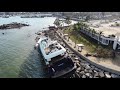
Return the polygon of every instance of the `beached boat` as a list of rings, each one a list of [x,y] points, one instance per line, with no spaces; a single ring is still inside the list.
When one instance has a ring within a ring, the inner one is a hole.
[[[66,49],[56,41],[53,41],[49,38],[44,36],[42,37],[38,40],[38,41],[36,45],[37,48],[38,46],[38,50],[42,55],[44,59],[46,66],[47,64],[49,74],[51,78],[54,78],[62,76],[75,70],[75,66],[74,63],[71,58],[69,58],[66,52]]]

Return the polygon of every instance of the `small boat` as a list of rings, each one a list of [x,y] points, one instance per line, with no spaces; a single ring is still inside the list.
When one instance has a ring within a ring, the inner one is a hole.
[[[52,78],[55,78],[60,77],[73,71],[74,69],[75,71],[75,66],[73,60],[69,57],[68,56],[65,48],[56,41],[52,41],[49,37],[42,36],[44,37],[41,37],[38,41],[36,45],[36,47],[39,53],[43,56],[44,60],[45,63],[48,69],[49,76]]]

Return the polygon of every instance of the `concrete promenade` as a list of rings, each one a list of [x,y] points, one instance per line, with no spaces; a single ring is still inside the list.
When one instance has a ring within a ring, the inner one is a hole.
[[[69,41],[64,38],[63,36],[64,36],[61,30],[59,30],[55,32],[57,32],[57,33],[60,37],[60,38],[64,39],[63,40],[72,50],[73,51],[77,54],[83,59],[92,64],[99,68],[109,72],[114,73],[120,75],[120,67],[116,65],[113,64],[113,63],[101,61],[94,57],[90,56],[86,57],[85,55],[87,52],[83,47],[82,52],[79,52],[77,48],[76,46],[75,48],[75,44],[70,38]]]

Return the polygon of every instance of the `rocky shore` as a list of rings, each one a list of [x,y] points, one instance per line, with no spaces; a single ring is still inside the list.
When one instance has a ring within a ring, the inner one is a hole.
[[[93,65],[92,65],[86,61],[82,59],[80,59],[82,58],[78,56],[68,48],[62,40],[57,34],[56,32],[51,30],[52,31],[45,31],[43,32],[47,34],[46,35],[50,37],[51,39],[56,40],[62,45],[66,48],[68,54],[72,59],[74,62],[76,66],[76,70],[74,72],[70,73],[68,74],[70,75],[65,75],[61,77],[64,78],[120,78],[120,76],[113,73],[108,72],[96,67]]]
[[[27,24],[19,23],[15,22],[11,22],[13,23],[0,25],[0,30],[10,29],[19,28],[26,26],[30,26]]]

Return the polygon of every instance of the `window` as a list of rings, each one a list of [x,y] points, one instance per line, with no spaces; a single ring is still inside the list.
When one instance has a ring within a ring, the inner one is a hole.
[[[108,44],[109,40],[105,40],[107,41],[104,43]]]
[[[102,41],[102,38],[100,36],[99,41]]]

